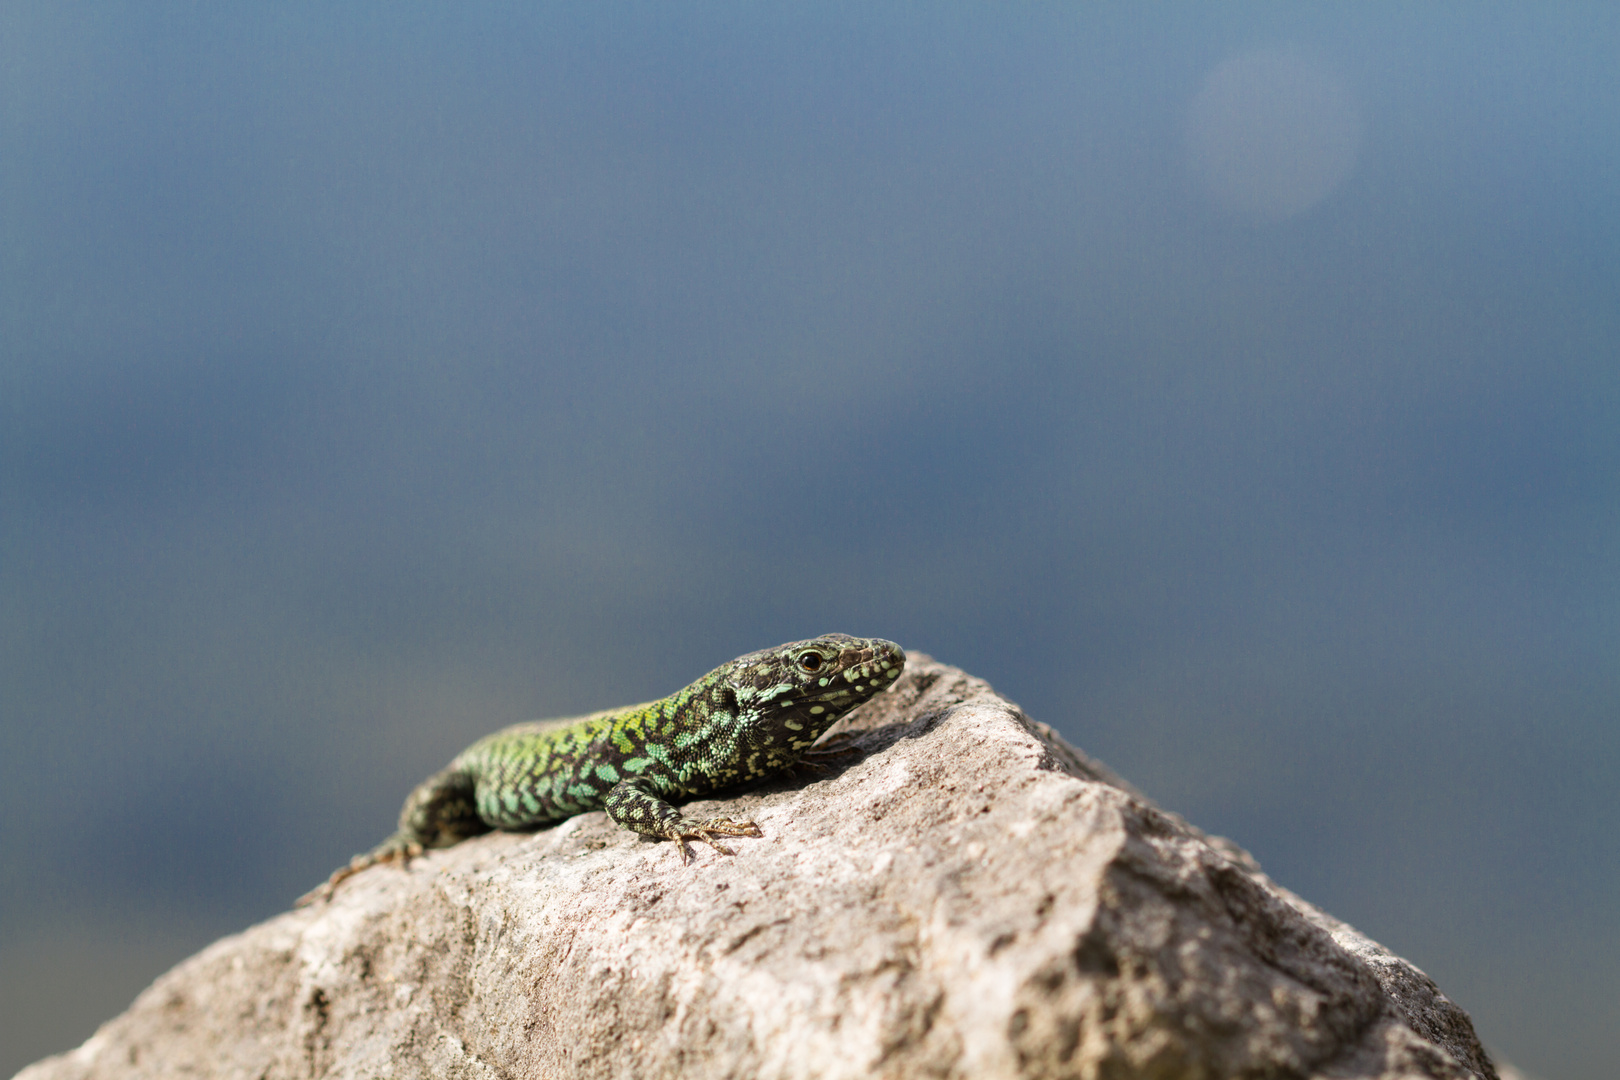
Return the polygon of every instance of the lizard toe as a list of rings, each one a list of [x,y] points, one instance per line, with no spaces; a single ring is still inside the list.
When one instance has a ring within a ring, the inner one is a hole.
[[[718,835],[760,838],[764,835],[757,824],[752,821],[738,821],[725,817],[720,817],[703,822],[698,828]]]

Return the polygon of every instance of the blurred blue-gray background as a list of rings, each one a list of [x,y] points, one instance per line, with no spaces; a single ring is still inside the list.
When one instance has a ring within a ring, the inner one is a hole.
[[[377,4],[8,3],[0,20],[0,1074],[80,1041],[166,967],[219,935],[272,915],[390,827],[405,791],[475,736],[502,724],[659,696],[738,652],[830,629],[885,636],[976,672],[1195,824],[1238,840],[1279,880],[1418,963],[1474,1016],[1486,1041],[1534,1074],[1564,1080],[1612,1077],[1620,1008],[1620,21],[1613,7],[1453,5]]]

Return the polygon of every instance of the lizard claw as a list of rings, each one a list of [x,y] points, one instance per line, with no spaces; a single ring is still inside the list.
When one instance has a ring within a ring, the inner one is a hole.
[[[669,837],[677,842],[682,858],[683,865],[690,865],[691,855],[687,840],[697,840],[706,844],[721,854],[730,856],[736,854],[733,850],[718,841],[718,837],[727,836],[760,838],[764,835],[753,821],[739,822],[729,818],[717,818],[702,822],[682,821],[670,831]]]
[[[853,735],[845,734],[812,747],[804,752],[796,764],[806,765],[813,769],[824,771],[829,770],[834,763],[844,762],[861,754],[864,749]]]

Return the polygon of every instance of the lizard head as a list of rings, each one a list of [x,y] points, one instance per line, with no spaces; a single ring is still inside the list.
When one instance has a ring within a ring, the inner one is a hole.
[[[904,669],[905,653],[897,644],[886,640],[858,638],[842,634],[828,634],[809,640],[789,643],[746,655],[733,662],[725,680],[735,696],[744,739],[760,749],[779,750],[797,756],[845,714],[894,682]]]

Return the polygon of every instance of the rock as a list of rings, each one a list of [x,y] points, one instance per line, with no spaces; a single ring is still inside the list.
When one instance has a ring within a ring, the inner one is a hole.
[[[734,859],[704,850],[684,869],[674,846],[630,835],[595,812],[533,834],[490,834],[400,868],[379,866],[345,883],[331,903],[293,911],[217,943],[169,972],[80,1048],[29,1067],[19,1080],[193,1075],[227,1077],[1048,1077],[1213,1080],[1240,1077],[1497,1078],[1466,1016],[1419,970],[1269,881],[1245,852],[1160,810],[970,675],[916,656],[901,682],[840,724],[860,752],[834,771],[694,805],[693,816],[752,816],[766,837],[739,841]]]

